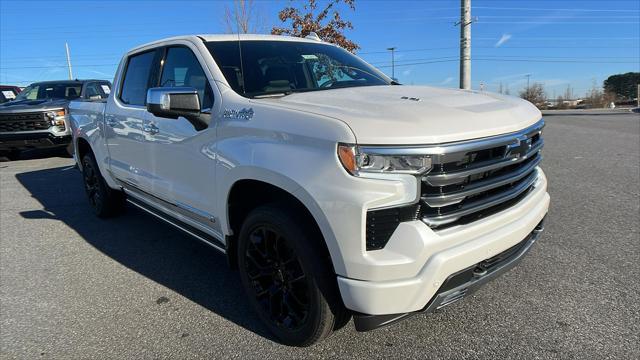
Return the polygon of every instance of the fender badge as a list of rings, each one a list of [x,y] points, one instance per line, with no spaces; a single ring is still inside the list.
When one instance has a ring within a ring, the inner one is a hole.
[[[254,112],[252,108],[244,108],[240,110],[232,109],[225,109],[223,112],[223,118],[249,120],[253,118]]]

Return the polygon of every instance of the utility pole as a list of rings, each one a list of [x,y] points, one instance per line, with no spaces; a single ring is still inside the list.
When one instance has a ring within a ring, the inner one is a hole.
[[[459,24],[460,26],[460,89],[471,89],[471,8],[471,0],[461,0],[461,16]]]
[[[395,74],[395,60],[394,53],[397,48],[398,47],[389,47],[391,48],[387,48],[387,50],[391,51],[392,70],[392,80],[396,81]]]
[[[69,48],[68,43],[65,42],[66,53],[68,69],[69,76],[69,80],[73,80],[72,66],[71,65],[70,52]]]
[[[529,91],[530,87],[530,80],[531,74],[527,74],[525,75],[527,78],[527,92]]]

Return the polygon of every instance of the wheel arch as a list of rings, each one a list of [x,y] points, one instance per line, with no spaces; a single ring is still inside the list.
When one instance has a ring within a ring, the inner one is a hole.
[[[226,198],[223,223],[227,228],[225,232],[228,251],[228,257],[231,265],[235,267],[236,251],[235,241],[243,220],[250,211],[257,206],[272,202],[285,202],[306,213],[306,217],[310,220],[310,224],[322,237],[324,247],[330,257],[334,272],[337,273],[344,268],[337,241],[326,217],[311,195],[302,187],[293,180],[274,173],[263,176],[244,177],[236,179],[229,187]]]
[[[79,169],[82,170],[82,160],[84,156],[88,153],[93,153],[93,151],[90,144],[88,140],[82,137],[78,137],[75,142],[75,150],[76,162],[78,166]]]

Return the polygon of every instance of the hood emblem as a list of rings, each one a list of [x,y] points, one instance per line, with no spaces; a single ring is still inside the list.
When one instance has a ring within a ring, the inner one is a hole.
[[[420,98],[412,97],[402,96],[401,99],[406,100],[416,101],[420,101]]]

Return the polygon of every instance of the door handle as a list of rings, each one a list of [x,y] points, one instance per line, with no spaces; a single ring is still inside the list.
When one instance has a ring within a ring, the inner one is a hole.
[[[143,127],[143,131],[151,135],[154,135],[158,133],[160,129],[154,124],[148,124]]]

